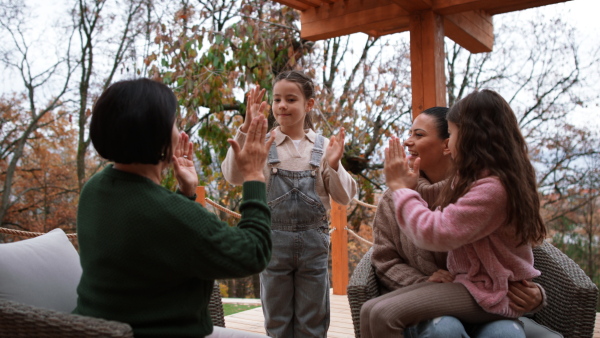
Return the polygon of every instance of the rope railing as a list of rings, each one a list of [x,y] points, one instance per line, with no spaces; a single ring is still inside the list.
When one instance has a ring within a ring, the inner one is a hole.
[[[356,233],[352,230],[347,227],[346,226],[345,230],[358,240],[363,243],[368,244],[366,245],[372,246],[373,244],[373,243],[367,240]]]
[[[235,212],[220,205],[209,198],[208,197],[204,199],[208,202],[207,203],[211,205],[217,209],[226,213],[236,218],[241,218],[241,214]]]
[[[372,208],[373,209],[377,209],[377,206],[375,205],[369,204],[361,201],[356,198],[353,198],[353,201],[360,205],[364,207]]]
[[[38,232],[34,232],[18,230],[0,227],[0,233],[18,236],[31,238],[39,236],[45,233]],[[233,211],[217,203],[210,198],[206,197],[205,199],[207,203],[219,210],[228,214],[236,218],[241,218],[241,214]],[[373,243],[363,238],[347,227],[343,228],[348,231],[350,234],[361,242],[372,246]],[[354,198],[353,200],[360,205],[371,208],[377,208],[377,206],[366,203]],[[73,233],[71,234],[67,234],[67,237],[71,239],[76,239],[78,234]],[[333,233],[336,229],[335,227],[329,230],[329,234]]]
[[[34,232],[19,230],[12,229],[0,227],[0,233],[1,233],[18,236],[31,238],[39,236],[45,234],[45,233],[38,232]],[[73,239],[77,238],[77,234],[73,233],[71,234],[67,234],[68,239]]]

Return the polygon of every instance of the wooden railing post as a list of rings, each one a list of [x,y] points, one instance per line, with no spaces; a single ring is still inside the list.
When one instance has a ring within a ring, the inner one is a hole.
[[[346,295],[349,278],[348,259],[348,234],[346,230],[347,222],[347,207],[339,204],[332,200],[331,201],[331,225],[332,229],[335,229],[331,234],[332,272],[333,294],[338,295]]]
[[[203,206],[206,207],[206,196],[205,187],[203,186],[197,186],[196,189],[196,194],[197,196],[195,201],[199,203]]]

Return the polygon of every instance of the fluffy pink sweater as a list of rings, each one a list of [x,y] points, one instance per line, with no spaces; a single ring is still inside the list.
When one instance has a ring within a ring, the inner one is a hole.
[[[533,253],[530,245],[516,246],[518,241],[514,234],[514,226],[506,224],[507,194],[499,179],[493,175],[476,181],[467,193],[442,211],[438,210],[432,211],[427,208],[427,204],[413,189],[397,189],[393,195],[398,223],[406,235],[419,247],[433,251],[449,251],[447,263],[448,270],[455,275],[455,282],[463,284],[482,308],[488,312],[510,317],[518,317],[523,314],[510,309],[508,295],[508,281],[529,280],[541,274],[533,266]]]

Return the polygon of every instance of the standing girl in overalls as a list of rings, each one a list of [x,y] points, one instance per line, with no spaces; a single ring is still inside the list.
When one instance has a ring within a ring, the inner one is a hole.
[[[329,229],[327,211],[330,207],[330,198],[342,205],[349,204],[356,191],[356,183],[341,164],[345,133],[343,127],[338,136],[332,136],[330,140],[314,132],[309,113],[314,105],[314,86],[312,80],[300,71],[286,71],[278,75],[274,82],[272,111],[276,121],[275,140],[271,147],[264,174],[268,177],[267,190],[267,199],[271,210],[273,251],[269,265],[261,274],[261,298],[267,334],[272,337],[325,337],[329,326],[329,279],[328,275]],[[265,91],[255,87],[249,94],[246,120],[234,138],[242,146],[252,117],[264,110],[266,103],[261,102]],[[241,184],[242,180],[233,160],[232,148],[227,155],[221,169],[226,180],[233,184]]]

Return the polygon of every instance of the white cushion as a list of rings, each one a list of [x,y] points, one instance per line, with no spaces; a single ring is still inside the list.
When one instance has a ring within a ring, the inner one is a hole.
[[[524,326],[524,330],[527,338],[562,338],[563,335],[547,327],[536,322],[529,318],[525,317],[518,318],[523,322]]]
[[[76,290],[82,271],[77,251],[67,237],[63,230],[55,229],[45,234],[34,238],[11,243],[0,244],[0,299],[7,299],[30,305],[66,312],[70,312],[76,307],[77,295]]]

